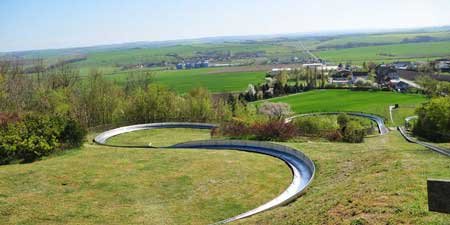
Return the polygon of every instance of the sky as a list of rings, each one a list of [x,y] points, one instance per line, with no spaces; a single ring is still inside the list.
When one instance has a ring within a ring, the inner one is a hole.
[[[336,31],[342,30],[408,28],[450,25],[450,0],[304,0],[228,0],[224,1],[210,0],[47,0],[0,0],[0,52],[40,49],[75,47],[141,41],[153,41],[172,40],[205,37],[297,33]]]

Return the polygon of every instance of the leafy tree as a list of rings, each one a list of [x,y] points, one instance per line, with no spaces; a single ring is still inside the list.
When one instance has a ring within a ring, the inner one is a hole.
[[[431,141],[442,142],[446,142],[450,141],[450,97],[439,97],[431,99],[428,103],[424,104],[416,110],[419,118],[413,129],[414,134],[421,137],[425,138]]]

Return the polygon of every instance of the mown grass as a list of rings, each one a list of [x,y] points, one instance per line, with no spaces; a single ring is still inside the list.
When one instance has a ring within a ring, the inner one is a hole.
[[[271,157],[234,151],[178,150],[143,150],[112,148],[86,144],[83,148],[70,151],[31,164],[0,166],[0,221],[4,224],[208,224],[243,212],[269,200],[278,194],[290,183],[291,173],[285,164]],[[317,170],[315,179],[306,194],[287,206],[275,209],[238,222],[236,224],[349,224],[364,220],[368,224],[448,224],[450,215],[427,212],[426,182],[427,178],[450,179],[450,159],[417,145],[408,143],[395,131],[387,135],[367,138],[363,144],[332,143],[311,140],[304,143],[281,143],[297,148],[314,160]],[[162,132],[172,131],[173,140],[168,139],[160,144],[166,144],[186,138],[174,128]]]
[[[415,116],[416,114],[415,112],[418,105],[406,105],[402,104],[404,105],[400,105],[398,109],[395,109],[392,111],[394,123],[392,123],[396,126],[404,126],[406,117]]]
[[[397,104],[410,105],[415,105],[426,101],[426,96],[415,94],[404,94],[392,92],[372,92],[362,91],[340,90],[318,90],[272,99],[268,101],[273,102],[281,102],[288,103],[294,112],[299,114],[313,112],[347,111],[364,112],[383,116],[389,123],[389,106]]]
[[[448,225],[450,220],[450,215],[428,212],[426,180],[430,178],[437,179],[450,179],[450,158],[428,150],[418,145],[407,143],[396,131],[390,133],[386,136],[367,138],[363,144],[354,144],[319,142],[312,141],[289,145],[299,149],[307,154],[316,163],[317,173],[311,187],[307,190],[306,194],[289,205],[241,221],[236,224],[294,224],[298,225],[309,224],[357,224],[358,220],[364,224],[399,224]]]
[[[89,144],[78,150],[72,150],[62,155],[51,157],[31,164],[0,166],[0,224],[208,224],[240,214],[270,200],[279,194],[289,185],[292,178],[289,168],[281,161],[271,157],[234,151],[180,150],[142,150],[101,147]],[[174,139],[179,133],[172,133]]]
[[[191,141],[202,140],[207,140],[211,138],[210,130],[178,128],[172,128],[168,129],[156,129],[144,130],[127,133],[110,138],[107,143],[114,145],[137,146],[147,146],[149,145],[157,147],[161,147],[170,146],[179,143]],[[177,135],[174,138],[174,132]]]

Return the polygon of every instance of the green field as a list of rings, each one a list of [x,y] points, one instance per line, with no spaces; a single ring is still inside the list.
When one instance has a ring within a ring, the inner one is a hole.
[[[249,84],[256,84],[264,82],[265,72],[241,72],[219,73],[214,73],[214,71],[218,69],[210,68],[205,69],[183,70],[159,71],[155,73],[155,82],[166,86],[180,93],[190,92],[189,91],[194,88],[201,87],[207,88],[210,92],[241,92],[245,91]],[[120,84],[123,84],[129,74],[127,73],[120,73],[112,75],[105,75],[109,79],[114,80]]]
[[[226,52],[229,51],[233,54],[243,52],[249,52],[264,51],[267,56],[284,55],[293,51],[289,48],[270,44],[249,44],[234,42],[236,43],[201,44],[192,44],[169,46],[164,47],[144,48],[121,50],[102,52],[97,52],[89,54],[87,60],[76,63],[74,63],[80,67],[114,66],[118,64],[124,65],[128,64],[157,63],[162,61],[177,62],[194,57],[198,53],[210,51]]]
[[[390,92],[375,92],[340,90],[320,90],[318,91],[312,91],[278,98],[270,99],[271,102],[281,102],[288,103],[294,112],[299,114],[313,112],[347,111],[364,112],[380,115],[387,119],[390,118],[388,106],[397,104],[406,105],[414,105],[427,101],[425,96],[414,94],[405,94]]]
[[[412,39],[422,36],[425,36],[435,38],[441,38],[443,39],[450,38],[450,32],[433,32],[431,33],[397,33],[375,34],[371,34],[365,35],[367,34],[353,35],[345,35],[325,41],[314,44],[316,45],[311,45],[308,47],[316,48],[321,46],[323,47],[330,46],[343,45],[351,43],[369,43],[367,44],[378,43],[393,44],[395,43],[400,44],[405,38]]]
[[[325,60],[333,62],[345,62],[360,63],[364,61],[383,62],[387,62],[399,60],[413,60],[424,61],[431,60],[438,57],[446,57],[450,56],[450,41],[446,41],[442,42],[420,43],[401,44],[377,46],[364,47],[344,49],[334,50],[320,51],[313,53]]]

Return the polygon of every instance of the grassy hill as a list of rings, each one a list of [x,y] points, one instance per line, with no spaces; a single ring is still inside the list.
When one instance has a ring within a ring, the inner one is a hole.
[[[83,148],[71,151],[30,164],[22,165],[9,165],[0,167],[0,224],[208,224],[228,218],[254,208],[272,199],[280,193],[291,183],[291,171],[282,161],[266,156],[233,151],[175,150],[166,149],[162,150],[125,149],[104,147],[88,144]],[[195,135],[185,131],[182,133],[172,130],[166,133],[170,135],[170,140],[160,140],[159,144],[164,145],[184,140],[181,136],[185,138],[191,136],[195,139]]]
[[[416,145],[408,143],[400,136],[398,132],[394,131],[385,136],[367,138],[363,144],[354,144],[319,142],[310,141],[306,143],[296,144],[289,144],[289,146],[300,149],[313,159],[318,169],[315,179],[306,194],[291,204],[241,221],[236,224],[251,224],[266,225],[277,224],[281,225],[294,224],[406,224],[429,225],[447,225],[450,220],[450,215],[429,212],[427,204],[427,191],[426,182],[428,178],[439,179],[450,179],[450,162],[449,158]]]
[[[317,90],[278,98],[270,99],[271,102],[283,102],[289,104],[294,112],[299,114],[313,112],[347,111],[365,112],[368,113],[376,114],[389,118],[388,106],[398,104],[411,106],[427,101],[425,96],[414,94],[403,94],[391,92],[364,92],[345,90]]]
[[[290,182],[291,174],[285,163],[270,157],[233,151],[175,150],[149,150],[112,148],[86,144],[83,148],[71,151],[30,164],[0,166],[0,219],[3,224],[34,224],[38,223],[55,224],[208,224],[243,212],[269,200],[281,192]],[[407,142],[395,131],[385,136],[368,137],[364,144],[352,144],[309,141],[305,143],[281,143],[300,149],[313,159],[317,168],[316,177],[306,194],[287,206],[275,209],[238,222],[237,224],[428,224],[445,225],[450,219],[450,215],[427,212],[426,178],[448,179],[450,175],[449,158]],[[172,139],[163,140],[158,144],[165,145],[189,137],[188,131],[180,135],[177,130],[162,131],[158,134],[171,135]],[[149,136],[138,141],[155,141]],[[124,136],[125,140],[132,141],[132,136]]]

